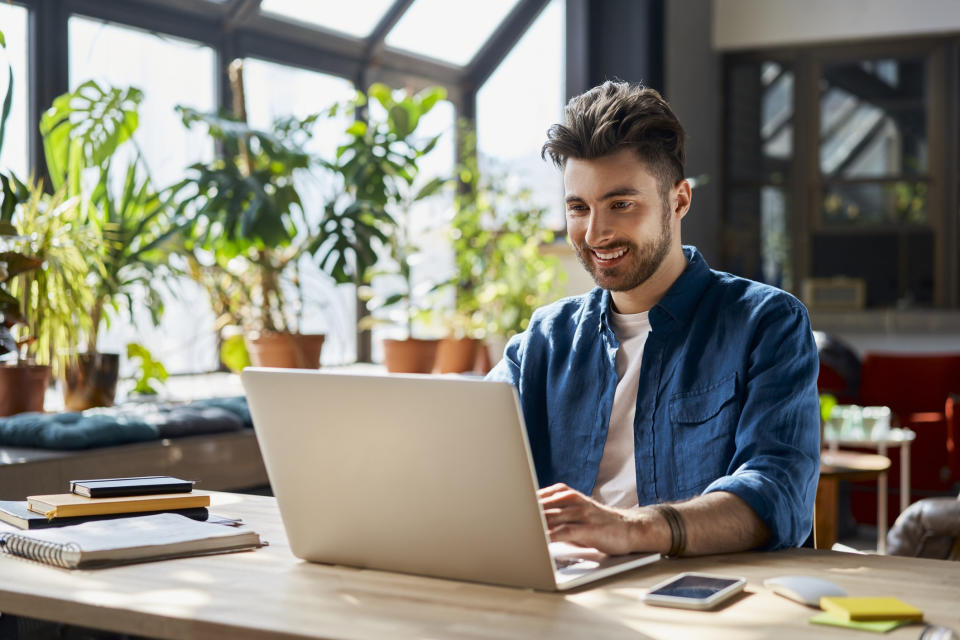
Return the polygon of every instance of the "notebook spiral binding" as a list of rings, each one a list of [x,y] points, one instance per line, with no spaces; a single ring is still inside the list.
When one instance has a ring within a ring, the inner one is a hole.
[[[74,543],[63,544],[32,539],[15,534],[6,533],[0,535],[0,549],[9,554],[47,564],[64,568],[71,568],[72,564],[68,558],[68,554],[76,554],[80,552],[80,547]]]

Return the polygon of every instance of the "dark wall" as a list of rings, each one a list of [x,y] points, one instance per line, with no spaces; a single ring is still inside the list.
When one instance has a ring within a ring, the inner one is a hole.
[[[663,89],[663,26],[664,0],[567,0],[567,44],[566,93],[568,98],[610,79],[639,82],[659,90]]]
[[[721,190],[720,161],[722,90],[722,72],[721,57],[712,47],[712,2],[708,0],[670,0],[666,2],[664,37],[665,95],[688,134],[686,172],[688,177],[706,177],[707,183],[694,189],[691,209],[682,226],[683,242],[697,246],[712,266],[722,268],[719,259],[720,194]]]

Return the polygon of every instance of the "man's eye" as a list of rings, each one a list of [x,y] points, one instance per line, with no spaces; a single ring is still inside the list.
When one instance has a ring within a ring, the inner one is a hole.
[[[619,209],[627,208],[631,203],[628,201],[617,201],[612,204],[612,208]]]
[[[569,212],[582,212],[588,209],[586,206],[581,204],[570,204],[567,208]]]

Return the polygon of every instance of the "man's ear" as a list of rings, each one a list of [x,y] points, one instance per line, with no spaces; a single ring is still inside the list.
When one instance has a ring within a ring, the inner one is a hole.
[[[681,219],[686,215],[690,207],[692,198],[692,192],[690,184],[685,178],[677,182],[673,190],[671,201],[673,213]]]

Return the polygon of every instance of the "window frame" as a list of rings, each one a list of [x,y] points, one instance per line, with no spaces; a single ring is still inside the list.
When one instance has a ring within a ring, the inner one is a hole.
[[[813,274],[813,234],[856,235],[880,231],[908,233],[913,230],[930,228],[934,237],[933,273],[934,277],[933,308],[960,308],[960,257],[960,224],[958,220],[958,156],[960,152],[958,129],[960,95],[960,35],[902,39],[881,39],[848,44],[830,44],[728,53],[723,56],[724,87],[729,87],[730,72],[738,65],[771,61],[792,66],[794,73],[794,108],[793,155],[783,188],[787,190],[788,228],[795,294],[804,280]],[[867,179],[836,179],[823,177],[820,168],[820,79],[823,66],[830,63],[884,58],[922,58],[925,63],[925,91],[927,151],[927,168],[924,174],[914,177],[907,174]],[[824,226],[821,213],[824,190],[830,184],[893,183],[902,179],[929,184],[926,223],[896,223],[858,227]],[[727,230],[729,199],[732,190],[747,186],[746,181],[734,179],[721,161],[721,209],[720,242],[724,266],[733,262],[722,236]],[[731,143],[728,124],[732,116],[729,101],[724,99],[722,109],[722,152],[724,160]],[[772,183],[754,180],[758,187]]]

